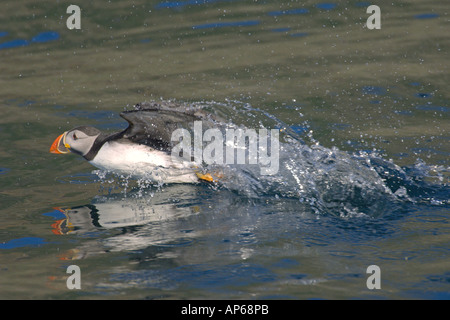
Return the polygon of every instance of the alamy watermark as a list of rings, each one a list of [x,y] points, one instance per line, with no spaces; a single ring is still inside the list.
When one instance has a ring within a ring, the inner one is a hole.
[[[71,274],[68,278],[67,277],[66,284],[67,288],[71,290],[76,289],[81,289],[81,271],[79,266],[75,265],[71,265],[67,267],[66,273]]]
[[[368,18],[366,22],[366,24],[367,28],[371,30],[376,29],[381,29],[381,11],[379,6],[375,5],[371,5],[367,8],[366,13],[371,14]]]
[[[81,29],[81,10],[79,6],[75,5],[69,5],[67,8],[66,13],[71,14],[67,19],[66,21],[66,25],[69,30],[76,29]]]
[[[366,272],[367,274],[371,274],[367,279],[366,284],[367,288],[371,290],[376,289],[381,289],[381,270],[379,266],[375,265],[370,265],[369,267],[368,265]]]
[[[223,132],[217,128],[209,128],[203,132],[202,121],[194,121],[193,138],[189,130],[181,128],[175,130],[172,134],[171,138],[172,142],[179,142],[172,149],[172,160],[179,161],[191,161],[198,165],[203,163],[223,165],[228,164],[259,164],[261,175],[273,175],[279,172],[279,129],[271,129],[269,135],[269,130],[262,128],[258,130],[252,129],[227,129]]]
[[[81,29],[81,10],[79,6],[74,4],[67,6],[66,13],[71,14],[66,21],[66,25],[69,30],[77,29]],[[367,7],[366,12],[368,14],[372,14],[368,18],[366,22],[367,28],[371,30],[376,29],[381,29],[381,10],[379,6],[375,5],[371,5]]]

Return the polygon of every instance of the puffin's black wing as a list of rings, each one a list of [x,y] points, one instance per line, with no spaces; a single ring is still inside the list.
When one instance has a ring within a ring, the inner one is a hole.
[[[153,108],[149,109],[140,109],[121,112],[120,116],[123,118],[129,123],[129,127],[121,133],[121,137],[129,140],[135,143],[144,144],[160,150],[170,151],[171,147],[171,137],[174,130],[181,128],[187,129],[191,131],[193,129],[194,121],[199,121],[203,120],[201,117],[192,113],[162,108]]]

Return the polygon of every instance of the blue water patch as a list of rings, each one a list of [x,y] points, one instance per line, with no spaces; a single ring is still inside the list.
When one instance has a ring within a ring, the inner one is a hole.
[[[296,33],[290,34],[290,36],[295,37],[303,37],[308,35],[308,33],[302,32],[298,32],[300,33]]]
[[[289,277],[290,279],[299,280],[307,278],[309,276],[306,274],[290,274]]]
[[[298,125],[294,125],[290,127],[295,133],[300,134],[304,134],[309,131],[309,128],[305,126]]]
[[[362,86],[362,91],[364,94],[373,95],[384,95],[388,92],[387,91],[385,88],[376,86],[364,86],[363,88]]]
[[[248,20],[244,21],[226,22],[209,23],[209,24],[196,25],[191,28],[195,29],[205,29],[212,28],[233,27],[241,27],[258,25],[261,22],[257,20]]]
[[[316,8],[321,9],[327,10],[331,10],[337,7],[337,4],[333,3],[320,3],[316,5]]]
[[[151,39],[141,39],[140,42],[143,43],[148,43],[152,41]]]
[[[276,28],[270,30],[273,32],[288,32],[292,29],[288,27],[284,28]]]
[[[36,103],[38,102],[31,100],[25,100],[17,104],[17,106],[22,107],[26,107]]]
[[[16,39],[0,43],[0,49],[6,49],[20,47],[28,46],[31,43],[43,43],[51,41],[58,40],[60,37],[59,33],[54,31],[46,31],[40,33],[33,37],[30,41],[25,39]],[[8,34],[7,32],[1,32],[0,35],[4,36]]]
[[[59,39],[60,37],[59,33],[58,33],[54,31],[45,31],[47,32],[42,32],[37,35],[31,39],[31,42],[36,42],[40,43],[52,41]]]
[[[7,242],[1,243],[0,244],[0,249],[13,249],[21,247],[29,246],[33,246],[34,247],[39,246],[43,244],[45,244],[45,242],[42,238],[36,237],[23,237],[25,238],[13,239]]]
[[[354,6],[359,7],[368,7],[372,4],[369,2],[358,2],[354,4],[356,5]]]
[[[180,8],[191,5],[200,5],[212,3],[233,1],[231,0],[188,0],[184,1],[167,1],[158,3],[155,7],[158,9],[167,8]]]
[[[450,272],[445,272],[444,274],[432,275],[428,276],[427,279],[432,282],[436,282],[446,284],[450,284]]]
[[[405,291],[405,294],[414,298],[422,300],[450,300],[450,293],[446,291],[435,291],[428,289],[424,291],[418,290],[411,290]]]
[[[416,93],[415,96],[421,98],[428,98],[432,96],[432,94],[428,93]]]
[[[449,107],[433,105],[429,104],[430,105],[422,105],[416,106],[416,109],[420,110],[429,111],[448,112],[450,109]]]
[[[415,15],[414,18],[419,19],[431,19],[439,17],[439,14],[433,13],[425,13],[427,14],[423,14]]]
[[[411,82],[410,85],[413,86],[419,86],[422,85],[418,82]]]
[[[0,175],[3,174],[5,174],[9,172],[11,170],[8,168],[0,167]]]
[[[10,48],[21,47],[29,45],[29,41],[22,39],[16,39],[14,40],[9,41],[2,43],[0,43],[0,49],[6,49]]]
[[[283,258],[272,265],[272,267],[281,268],[290,268],[295,267],[299,265],[299,262],[296,260],[288,258]]]
[[[276,16],[285,15],[304,14],[309,13],[309,10],[305,8],[299,8],[295,9],[286,10],[276,11],[272,11],[267,14],[270,16]]]
[[[7,105],[15,105],[18,100],[19,99],[12,98],[14,99],[8,99],[4,100],[4,103]]]
[[[177,281],[190,283],[194,287],[207,289],[220,288],[225,284],[228,286],[247,286],[256,283],[266,283],[276,280],[277,276],[272,272],[263,266],[256,264],[246,264],[229,265],[216,269],[211,269],[210,267],[201,265],[191,265],[178,267],[170,270],[171,273]]]
[[[5,31],[0,31],[0,37],[1,37],[5,36],[9,33]]]
[[[66,215],[58,209],[55,209],[55,210],[48,212],[42,214],[42,215],[51,217],[55,219],[56,220],[58,220],[66,218]]]

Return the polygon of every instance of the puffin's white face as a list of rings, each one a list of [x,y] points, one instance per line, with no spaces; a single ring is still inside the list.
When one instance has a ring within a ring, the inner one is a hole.
[[[96,139],[100,135],[100,131],[95,128],[91,127],[78,127],[66,132],[65,132],[56,139],[52,145],[50,152],[55,153],[68,153],[69,151],[84,156],[89,152],[93,145]]]
[[[83,156],[88,153],[93,145],[95,140],[100,133],[93,136],[89,135],[82,131],[76,128],[67,132],[64,143],[66,148],[75,153],[79,154]]]

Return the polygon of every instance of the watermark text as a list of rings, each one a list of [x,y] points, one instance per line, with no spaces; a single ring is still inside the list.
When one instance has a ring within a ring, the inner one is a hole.
[[[224,134],[221,130],[214,128],[207,129],[203,133],[201,121],[194,121],[193,138],[189,130],[181,128],[175,130],[172,134],[171,138],[172,142],[179,142],[172,149],[172,159],[178,161],[192,161],[199,166],[201,163],[222,165],[227,164],[259,164],[261,175],[273,175],[277,173],[279,168],[279,129],[273,129],[270,130],[261,128],[258,131],[254,129],[226,129]]]

